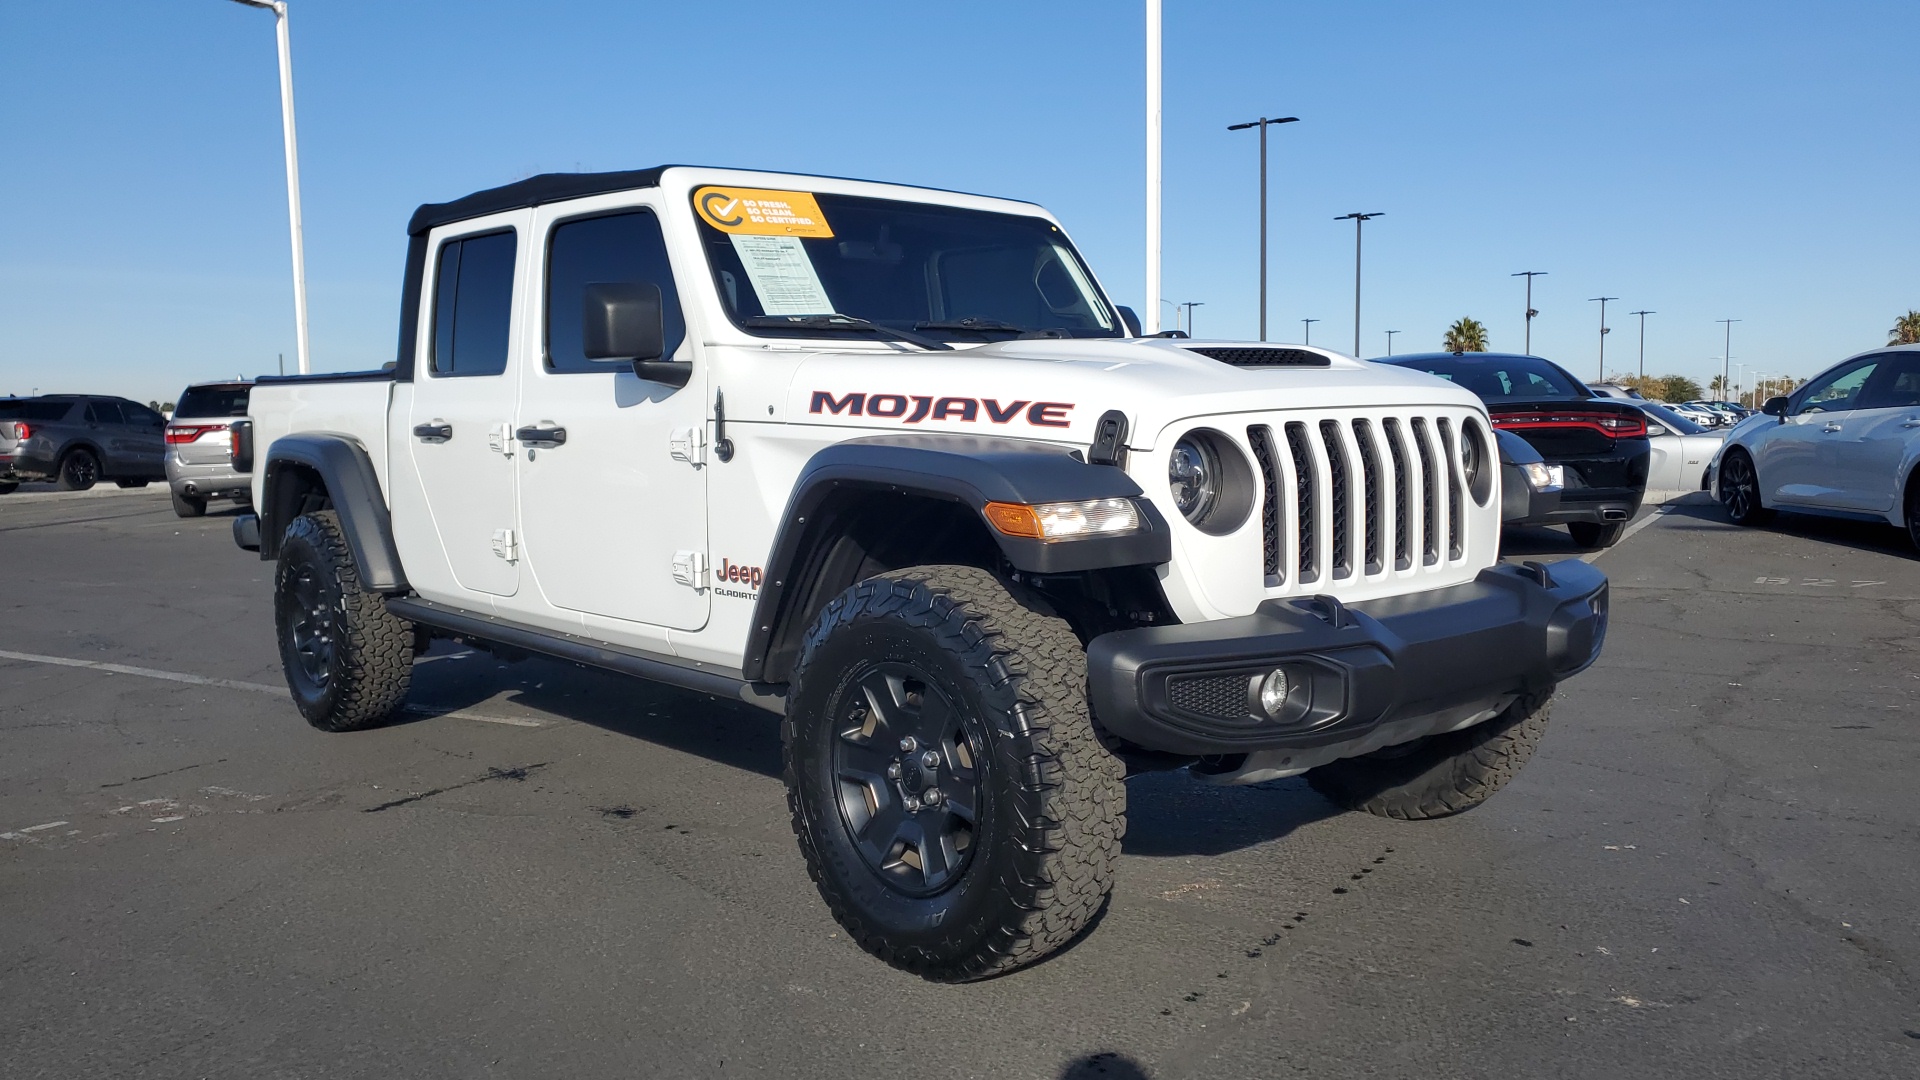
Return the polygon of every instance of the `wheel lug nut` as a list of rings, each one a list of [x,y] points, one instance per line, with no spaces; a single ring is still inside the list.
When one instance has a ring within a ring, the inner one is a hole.
[[[918,747],[918,743],[915,737],[909,735],[902,738],[899,743],[900,749],[903,753],[913,753]]]
[[[923,766],[930,769],[935,768],[940,764],[941,759],[938,751],[928,750],[923,755],[921,760]]]
[[[891,763],[887,766],[886,773],[889,779],[898,780],[902,774],[902,765],[897,761]]]
[[[920,808],[920,800],[914,796],[910,795],[905,797],[904,802],[905,808],[910,812],[917,812]]]
[[[932,807],[937,805],[941,801],[942,795],[938,789],[930,787],[923,792],[920,797],[926,806]]]

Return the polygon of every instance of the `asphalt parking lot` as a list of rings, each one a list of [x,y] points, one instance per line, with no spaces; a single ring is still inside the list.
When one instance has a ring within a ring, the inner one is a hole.
[[[1711,506],[1676,505],[1598,560],[1615,583],[1612,638],[1598,667],[1563,688],[1544,747],[1515,784],[1476,812],[1417,826],[1337,812],[1297,780],[1220,790],[1165,773],[1129,781],[1131,825],[1112,903],[1091,935],[1039,967],[979,985],[935,986],[883,967],[841,935],[808,881],[787,825],[774,723],[751,709],[541,660],[512,665],[441,645],[420,665],[406,721],[361,735],[321,735],[286,702],[271,635],[267,566],[232,547],[226,515],[180,521],[158,487],[83,497],[0,498],[0,1012],[0,1073],[10,1077],[1155,1077],[1891,1077],[1920,1075],[1920,729],[1915,728],[1920,560],[1886,527],[1787,519],[1768,531],[1735,530]],[[1572,556],[1563,533],[1511,536],[1525,558]]]

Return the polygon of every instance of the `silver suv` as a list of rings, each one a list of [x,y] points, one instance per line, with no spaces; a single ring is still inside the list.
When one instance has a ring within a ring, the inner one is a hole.
[[[222,382],[188,386],[179,399],[165,435],[166,447],[165,468],[175,512],[182,518],[204,516],[210,499],[230,498],[242,504],[250,503],[250,477],[234,472],[232,456],[231,422],[247,416],[250,382]]]

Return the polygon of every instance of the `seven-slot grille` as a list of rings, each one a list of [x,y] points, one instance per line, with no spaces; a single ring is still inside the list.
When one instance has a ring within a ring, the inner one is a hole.
[[[1265,571],[1269,586],[1350,580],[1356,577],[1439,566],[1464,556],[1467,503],[1458,463],[1459,423],[1447,417],[1404,417],[1291,420],[1249,426],[1246,431],[1261,476]]]

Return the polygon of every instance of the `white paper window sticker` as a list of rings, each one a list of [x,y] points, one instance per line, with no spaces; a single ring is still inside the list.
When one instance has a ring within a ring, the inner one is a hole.
[[[831,314],[834,309],[800,238],[796,236],[749,235],[736,233],[729,236],[765,313],[772,316]]]

